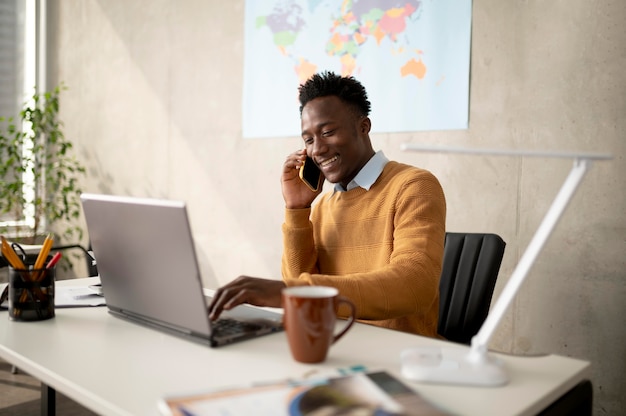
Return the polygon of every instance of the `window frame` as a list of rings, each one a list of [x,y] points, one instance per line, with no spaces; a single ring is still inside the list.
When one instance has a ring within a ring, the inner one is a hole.
[[[32,99],[33,94],[45,91],[47,87],[46,82],[46,0],[14,0],[16,13],[14,15],[15,23],[18,27],[15,41],[23,43],[21,49],[17,45],[16,50],[21,51],[21,57],[18,51],[15,55],[16,74],[14,78],[16,85],[22,79],[21,85],[17,85],[16,98],[16,105],[14,113],[16,122],[20,120],[19,114],[22,109],[21,105],[25,102]],[[35,225],[34,210],[34,204],[27,203],[24,208],[21,219],[0,220],[0,229],[7,230],[12,237],[19,237],[20,231],[26,228],[31,232]],[[34,182],[32,177],[25,176],[22,192],[27,201],[32,201],[34,197]],[[26,132],[32,130],[28,124],[20,126]],[[30,153],[31,149],[25,148],[21,151],[26,154]]]

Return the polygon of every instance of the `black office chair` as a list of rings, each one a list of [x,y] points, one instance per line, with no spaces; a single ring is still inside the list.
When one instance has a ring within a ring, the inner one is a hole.
[[[87,249],[83,246],[79,244],[72,244],[70,245],[54,246],[51,248],[51,252],[60,251],[73,250],[75,249],[81,252],[84,256],[86,264],[87,272],[87,277],[92,277],[98,275],[96,261],[91,251],[91,245],[90,243]]]
[[[87,269],[87,277],[98,276],[96,262],[91,252],[91,246],[87,249],[79,244],[72,244],[68,245],[53,246],[51,249],[51,254],[57,251],[75,250],[81,251],[85,258]],[[37,254],[27,254],[25,260],[35,263],[34,262],[37,257]],[[0,254],[0,268],[6,267],[8,266],[8,262]]]
[[[488,314],[491,301],[496,281],[503,257],[506,244],[498,235],[485,233],[457,233],[447,232],[445,238],[444,253],[440,283],[440,296],[438,333],[448,340],[469,345],[473,336],[478,332]]]

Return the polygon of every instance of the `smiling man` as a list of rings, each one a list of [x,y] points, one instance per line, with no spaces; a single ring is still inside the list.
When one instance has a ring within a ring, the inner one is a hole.
[[[281,307],[281,289],[286,286],[303,285],[321,285],[335,287],[356,304],[358,321],[437,338],[439,293],[438,289],[445,235],[446,204],[443,191],[437,179],[426,170],[388,160],[381,151],[374,152],[369,135],[372,123],[369,117],[370,105],[365,88],[354,77],[342,77],[330,71],[312,76],[299,90],[302,136],[305,148],[289,155],[284,163],[281,181],[286,208],[283,235],[282,281],[241,276],[218,290],[209,310],[214,320],[222,311],[243,303],[276,307]],[[334,187],[313,203],[323,190],[314,192],[300,180],[298,172],[308,155],[319,168],[323,175]],[[346,315],[341,309],[339,315]]]

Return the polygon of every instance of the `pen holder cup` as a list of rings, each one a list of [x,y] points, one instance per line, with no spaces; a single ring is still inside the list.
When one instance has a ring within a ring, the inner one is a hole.
[[[9,319],[16,321],[34,321],[50,319],[55,316],[54,294],[55,290],[55,274],[56,268],[52,267],[48,269],[36,269],[22,270],[9,267],[9,294],[8,299]]]

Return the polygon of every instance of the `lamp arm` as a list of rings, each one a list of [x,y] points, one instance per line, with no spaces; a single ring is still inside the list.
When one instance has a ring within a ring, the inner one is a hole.
[[[471,148],[445,147],[408,143],[404,143],[401,148],[408,151],[513,156],[561,158],[574,158],[573,166],[512,274],[477,334],[473,337],[469,351],[463,348],[442,346],[441,348],[425,347],[408,348],[401,352],[402,373],[405,378],[415,381],[449,384],[491,386],[500,386],[506,384],[509,378],[501,360],[488,354],[488,343],[503,316],[515,297],[528,273],[585,175],[593,160],[607,160],[613,157],[609,154],[578,153],[549,151],[537,151],[506,149],[477,149]]]
[[[470,356],[479,357],[486,353],[488,343],[503,316],[515,297],[537,257],[568,204],[592,163],[591,159],[582,157],[575,159],[571,170],[536,232],[496,302],[477,334],[472,339]]]

